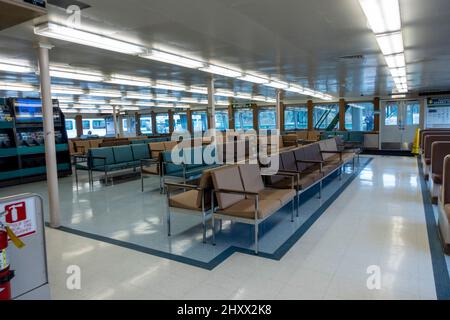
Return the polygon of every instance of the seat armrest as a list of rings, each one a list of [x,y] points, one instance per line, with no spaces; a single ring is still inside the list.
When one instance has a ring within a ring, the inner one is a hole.
[[[238,195],[254,196],[258,196],[259,194],[255,192],[242,191],[234,190],[223,189],[219,189],[214,191],[217,193],[226,193]]]
[[[185,189],[187,189],[201,191],[201,190],[202,189],[195,185],[192,185],[180,183],[174,183],[166,182],[165,185],[166,186],[168,190]]]
[[[318,164],[322,164],[326,161],[320,160],[296,160],[297,163],[303,163]]]
[[[341,154],[345,152],[341,151],[331,151],[327,150],[325,151],[321,151],[321,153],[338,154]]]
[[[153,158],[151,159],[141,159],[140,161],[141,165],[150,164],[158,164],[158,159]]]

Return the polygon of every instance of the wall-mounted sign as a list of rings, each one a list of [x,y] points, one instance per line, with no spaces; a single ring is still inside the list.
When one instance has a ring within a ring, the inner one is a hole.
[[[426,128],[450,128],[450,98],[427,98],[426,122]]]
[[[23,0],[24,2],[37,6],[44,8],[46,8],[46,1],[44,0]]]

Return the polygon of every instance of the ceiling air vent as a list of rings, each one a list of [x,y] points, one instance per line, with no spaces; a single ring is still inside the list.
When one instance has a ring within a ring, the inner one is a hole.
[[[360,54],[356,55],[349,55],[340,57],[341,60],[351,60],[355,61],[356,60],[363,60],[364,58],[364,56]]]

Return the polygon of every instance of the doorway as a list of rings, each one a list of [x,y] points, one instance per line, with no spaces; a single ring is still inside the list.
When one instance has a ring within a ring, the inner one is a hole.
[[[416,134],[416,130],[420,127],[420,119],[421,115],[420,110],[420,102],[416,100],[406,100],[402,101],[387,101],[382,103],[380,119],[380,150],[394,150],[411,151],[414,139]]]

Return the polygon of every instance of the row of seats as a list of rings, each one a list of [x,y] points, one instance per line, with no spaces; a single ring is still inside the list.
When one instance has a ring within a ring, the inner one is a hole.
[[[200,179],[183,183],[165,182],[165,187],[168,200],[167,221],[169,237],[171,233],[171,211],[176,208],[179,213],[196,213],[201,215],[203,227],[203,241],[206,242],[206,225],[208,220],[212,220],[213,230],[213,243],[215,243],[215,228],[214,220],[229,220],[255,225],[255,253],[258,253],[258,226],[268,218],[290,203],[292,203],[291,220],[294,221],[295,210],[299,214],[299,195],[315,185],[320,185],[319,196],[321,196],[322,185],[323,181],[334,173],[340,173],[345,164],[353,160],[353,169],[354,169],[356,154],[350,150],[342,150],[334,138],[316,143],[271,155],[262,161],[267,166],[273,161],[279,162],[278,171],[267,173],[266,167],[261,164],[249,164],[244,160],[242,164],[223,165],[203,170]]]
[[[439,208],[439,215],[438,224],[444,249],[450,255],[450,226],[449,222],[450,216],[450,130],[442,129],[428,129],[420,131],[419,145],[422,164],[424,171],[424,177],[427,182],[433,204],[438,204]]]
[[[126,169],[133,169],[135,172],[138,167],[142,167],[142,161],[150,159],[150,154],[148,146],[144,144],[136,144],[134,145],[130,145],[111,147],[93,148],[88,150],[87,156],[75,156],[75,171],[77,187],[78,187],[78,171],[88,171],[89,175],[89,183],[93,185],[93,172],[100,172],[104,173],[105,183],[108,181],[108,173]]]

